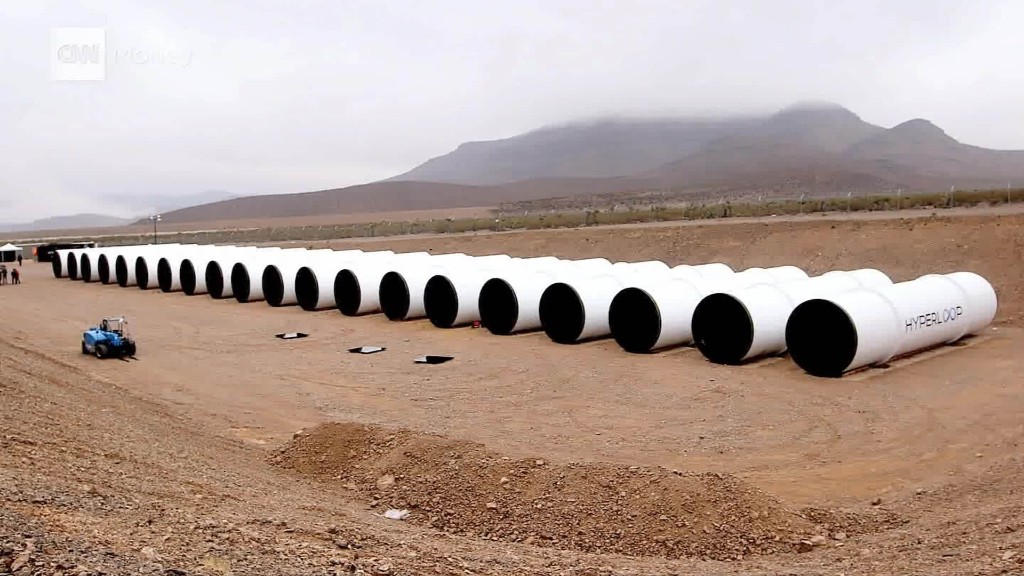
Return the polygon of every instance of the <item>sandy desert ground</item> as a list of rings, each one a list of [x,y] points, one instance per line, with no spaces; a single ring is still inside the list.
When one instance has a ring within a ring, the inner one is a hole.
[[[877,266],[901,281],[929,272],[973,270],[991,279],[1001,299],[996,325],[967,341],[837,380],[808,377],[784,357],[737,367],[713,366],[692,348],[640,356],[623,353],[611,340],[560,347],[539,333],[500,338],[476,329],[438,330],[425,321],[392,323],[377,315],[349,319],[332,310],[317,313],[53,279],[48,265],[26,264],[24,285],[0,287],[0,459],[0,573],[29,574],[795,574],[1024,574],[1024,354],[1024,216],[1019,214],[658,226],[331,242],[331,247],[356,246],[394,249],[664,260],[670,264],[723,261],[737,268],[795,263],[811,272]],[[99,360],[78,353],[81,329],[112,313],[128,315],[141,350],[137,361]],[[449,352],[456,360],[435,366],[412,364],[413,356]],[[272,336],[279,331],[307,331],[309,338],[284,342]],[[386,345],[379,355],[348,354],[347,347]],[[391,507],[411,510],[404,522],[381,516]]]

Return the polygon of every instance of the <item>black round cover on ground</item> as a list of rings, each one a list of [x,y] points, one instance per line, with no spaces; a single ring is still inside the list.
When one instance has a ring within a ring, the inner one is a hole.
[[[656,304],[646,291],[635,287],[630,287],[619,292],[612,301],[609,310],[609,323],[612,334],[617,343],[625,350],[632,353],[644,353],[651,352],[660,336],[662,325],[660,312]]]
[[[434,326],[441,328],[449,328],[453,326],[457,317],[459,304],[458,295],[451,281],[445,276],[438,275],[431,278],[425,286],[424,297],[425,308],[428,318]]]
[[[503,335],[511,334],[518,320],[519,314],[519,304],[515,292],[506,280],[498,278],[492,278],[485,283],[481,290],[479,301],[479,306],[482,325],[494,334]]]
[[[350,316],[354,316],[358,314],[362,300],[362,290],[358,279],[354,273],[349,269],[345,269],[340,271],[335,277],[334,286],[334,295],[336,304],[341,312],[345,315]]]
[[[380,286],[380,298],[382,310],[387,318],[391,320],[404,320],[408,314],[411,302],[408,286],[402,275],[396,272],[389,272],[383,276]]]

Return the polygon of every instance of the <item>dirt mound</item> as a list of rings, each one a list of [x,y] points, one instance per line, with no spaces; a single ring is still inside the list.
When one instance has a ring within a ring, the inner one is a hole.
[[[275,464],[330,483],[370,500],[371,507],[381,513],[389,509],[409,509],[407,521],[454,534],[589,552],[646,556],[734,559],[753,554],[767,554],[795,550],[801,541],[824,531],[755,488],[729,475],[686,473],[661,469],[596,463],[555,465],[540,459],[515,460],[487,450],[482,445],[412,432],[333,422],[299,434],[272,457]]]

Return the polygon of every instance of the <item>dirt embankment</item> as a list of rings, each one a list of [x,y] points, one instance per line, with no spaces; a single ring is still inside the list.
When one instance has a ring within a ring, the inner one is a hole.
[[[542,459],[510,459],[474,443],[407,431],[332,422],[299,434],[271,458],[274,463],[308,477],[313,477],[367,502],[374,511],[407,510],[407,521],[453,534],[594,553],[616,553],[634,556],[689,557],[736,561],[746,556],[796,551],[827,538],[830,532],[747,483],[725,474],[679,472],[659,468],[593,463],[555,465]],[[863,528],[869,524],[851,514],[843,524]],[[833,529],[847,531],[832,520]]]

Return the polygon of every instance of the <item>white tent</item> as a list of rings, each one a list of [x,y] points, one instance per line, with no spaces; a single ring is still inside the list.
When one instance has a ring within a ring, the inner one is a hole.
[[[9,243],[0,247],[0,262],[13,262],[17,260],[18,256],[21,256],[23,252],[22,248]]]

